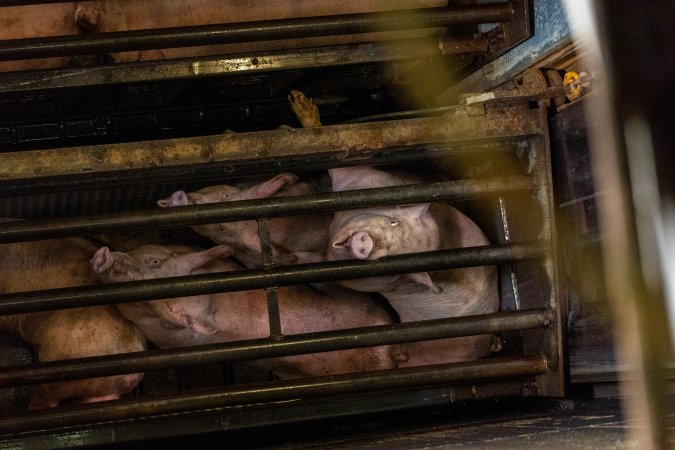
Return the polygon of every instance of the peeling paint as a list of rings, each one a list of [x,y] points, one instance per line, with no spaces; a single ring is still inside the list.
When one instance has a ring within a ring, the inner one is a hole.
[[[514,77],[545,55],[564,45],[571,42],[572,34],[570,26],[567,20],[566,13],[562,0],[535,0],[533,5],[534,11],[534,33],[532,37],[520,45],[490,63],[486,64],[483,69],[486,78],[494,84]]]

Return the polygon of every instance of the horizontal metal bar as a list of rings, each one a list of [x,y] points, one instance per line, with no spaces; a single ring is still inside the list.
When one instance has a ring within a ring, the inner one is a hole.
[[[74,0],[0,0],[0,7],[11,6],[22,6],[44,4],[71,3]]]
[[[524,176],[512,176],[478,180],[465,180],[358,190],[311,195],[250,200],[140,211],[81,217],[4,222],[0,223],[0,243],[45,239],[60,237],[158,228],[163,227],[168,228],[199,224],[237,221],[251,219],[278,217],[320,212],[391,205],[457,200],[498,192],[529,190],[533,188],[531,178]]]
[[[525,104],[496,110],[480,116],[469,116],[463,109],[438,117],[419,118],[389,121],[255,132],[124,143],[8,153],[2,154],[0,169],[0,187],[14,186],[19,181],[28,179],[32,182],[66,176],[73,179],[88,179],[117,172],[121,173],[138,170],[165,170],[199,166],[224,165],[223,174],[235,172],[238,165],[260,164],[266,167],[274,162],[320,159],[327,164],[338,162],[347,165],[351,160],[361,163],[386,150],[429,144],[445,145],[511,141],[541,135],[545,124],[537,112]]]
[[[546,358],[542,355],[516,357],[492,358],[477,361],[412,368],[407,368],[293,380],[287,380],[249,385],[195,391],[162,396],[59,408],[8,415],[0,419],[0,433],[7,434],[52,428],[75,426],[107,421],[121,420],[244,404],[261,403],[310,397],[419,386],[429,386],[438,384],[543,374],[548,370]]]
[[[109,284],[7,294],[0,295],[0,316],[19,313],[141,301],[264,288],[274,286],[284,286],[345,279],[353,279],[391,274],[412,273],[475,266],[500,264],[509,261],[519,261],[539,259],[544,256],[542,242],[523,243],[455,249],[384,257],[376,260],[346,260],[284,266],[266,269],[241,270],[230,272],[206,274]]]
[[[0,387],[6,387],[112,375],[225,362],[230,361],[251,360],[390,344],[512,331],[547,327],[550,323],[550,311],[543,309],[538,309],[469,316],[360,328],[301,334],[175,349],[170,349],[82,358],[64,361],[56,361],[20,367],[0,367]]]
[[[282,70],[303,69],[314,67],[337,66],[409,60],[441,55],[440,43],[436,40],[412,40],[298,49],[290,51],[265,52],[242,55],[209,56],[205,57],[161,60],[76,68],[0,73],[0,93],[60,88],[105,85],[112,84],[197,78],[230,74],[239,75]],[[470,46],[462,41],[462,45],[449,38],[444,40],[445,48],[449,47],[470,50]]]
[[[439,28],[453,25],[504,22],[512,19],[514,11],[509,2],[466,6],[454,6],[371,13],[362,13],[328,16],[268,20],[264,21],[153,29],[43,38],[17,39],[0,41],[0,60],[24,59],[85,54],[107,53],[136,50],[169,48],[311,37],[365,33],[376,31],[393,31],[426,28]]]
[[[379,392],[331,396],[329,403],[323,398],[307,398],[300,402],[280,402],[258,405],[218,408],[201,411],[187,415],[172,415],[154,419],[101,423],[85,428],[48,429],[42,432],[22,433],[13,436],[0,438],[4,450],[15,450],[64,448],[64,442],[70,448],[90,449],[114,443],[117,447],[155,439],[159,436],[164,440],[186,436],[194,436],[196,429],[201,434],[237,430],[271,425],[292,424],[302,421],[313,421],[331,418],[334,424],[339,423],[339,417],[361,414],[377,413],[437,405],[460,404],[472,400],[522,396],[527,379],[520,378],[476,383],[463,383],[451,386],[391,390]],[[172,441],[177,448],[185,441]]]

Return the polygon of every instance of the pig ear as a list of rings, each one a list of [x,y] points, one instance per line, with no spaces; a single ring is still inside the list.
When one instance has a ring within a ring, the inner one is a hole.
[[[157,202],[158,206],[165,208],[168,207],[185,206],[189,203],[187,194],[183,191],[176,191],[169,197],[165,199],[162,199]]]
[[[75,20],[78,26],[79,26],[90,32],[94,32],[99,31],[99,22],[101,14],[101,10],[97,3],[98,2],[78,2],[75,13]]]
[[[280,190],[286,186],[296,183],[299,179],[296,175],[289,173],[282,173],[269,180],[259,184],[252,188],[251,194],[250,198],[265,198],[273,196]]]
[[[430,203],[425,203],[421,204],[418,204],[402,207],[414,217],[419,217],[423,215],[429,208],[430,207]]]
[[[204,321],[192,320],[191,328],[195,331],[201,334],[212,334],[217,332],[218,330],[215,325],[209,321]]]
[[[218,331],[214,324],[198,321],[190,314],[182,308],[180,306],[172,308],[170,304],[166,304],[166,306],[169,311],[170,316],[173,322],[181,325],[184,327],[189,328],[201,334],[212,334]]]
[[[195,252],[182,255],[182,258],[190,271],[200,268],[215,258],[232,255],[232,249],[228,246],[224,245],[220,245],[201,252]]]
[[[403,275],[403,277],[409,278],[414,282],[421,284],[429,288],[433,293],[438,294],[442,293],[443,289],[438,285],[432,281],[430,276],[426,271],[421,273],[415,273]]]
[[[101,247],[94,255],[90,261],[91,266],[96,273],[102,273],[111,267],[114,259],[108,247]]]

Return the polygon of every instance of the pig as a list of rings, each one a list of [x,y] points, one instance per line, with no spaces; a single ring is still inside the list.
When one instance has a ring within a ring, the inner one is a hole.
[[[223,0],[215,4],[210,0],[96,0],[79,3],[77,18],[79,25],[92,32],[109,32],[224,23],[235,23],[290,18],[407,9],[413,8],[447,6],[448,0],[392,0],[385,2],[378,0],[362,0],[358,2],[337,2],[330,0],[259,0],[255,2],[235,0]],[[133,51],[112,54],[114,62],[124,62],[221,54],[245,53],[325,45],[339,45],[356,42],[408,37],[421,37],[439,30],[416,30],[411,31],[385,32],[336,36],[326,36],[317,38],[279,39],[254,42],[213,45],[197,47]]]
[[[81,30],[76,23],[77,2],[67,2],[67,3],[33,6],[16,6],[0,8],[0,40],[5,40],[81,34]],[[7,61],[0,61],[0,72],[56,68],[66,66],[70,58],[63,56],[49,58]]]
[[[118,305],[123,314],[142,328],[147,337],[160,347],[174,347],[268,337],[270,333],[264,290],[245,291],[211,294]],[[177,245],[147,245],[128,252],[111,251],[106,247],[100,248],[91,260],[93,270],[104,283],[239,270],[243,267],[226,257],[232,250],[226,246],[217,246],[207,250],[197,250]],[[390,324],[392,320],[387,311],[369,297],[359,294],[352,298],[331,298],[308,286],[290,286],[278,288],[278,295],[282,334],[287,335],[359,327]],[[393,368],[403,356],[398,354],[396,345],[373,347],[266,359],[255,363],[270,370],[283,379]]]
[[[177,191],[170,196],[157,202],[160,207],[171,207],[263,198],[278,196],[306,195],[316,193],[316,188],[312,184],[299,180],[295,174],[283,173],[272,178],[247,187],[224,185],[208,187],[192,193]],[[269,221],[271,247],[274,262],[280,264],[291,264],[297,261],[296,252],[314,252],[323,248],[327,239],[328,228],[332,218],[330,213],[317,213],[299,216],[274,218]],[[199,225],[191,227],[198,233],[207,237],[217,243],[228,245],[232,250],[232,254],[247,267],[254,268],[262,265],[262,257],[257,222],[252,220],[234,222]]]
[[[146,349],[146,340],[137,327],[124,318],[114,306],[91,307],[0,316],[0,331],[13,335],[31,344],[40,362],[52,361],[119,353],[142,351]],[[82,238],[58,239],[0,245],[0,265],[2,272],[0,279],[0,293],[6,293],[89,285],[97,282],[89,265],[89,260],[96,250],[94,245]],[[49,408],[68,403],[85,403],[116,399],[132,390],[141,381],[143,374],[137,373],[43,384],[35,387],[30,398],[29,409]]]
[[[296,253],[299,262],[310,262],[352,259],[377,259],[383,256],[487,245],[488,240],[477,225],[458,210],[445,203],[426,203],[420,204],[374,208],[336,212],[328,230],[329,239],[323,251],[318,252]],[[377,292],[383,295],[397,312],[402,322],[425,320],[497,312],[499,305],[496,269],[493,265],[450,270],[366,278],[340,281],[340,285],[363,292]],[[410,359],[399,363],[399,367],[474,360],[500,349],[501,343],[496,336],[484,335],[405,344],[405,353]],[[425,180],[417,174],[401,172],[394,173],[379,170],[371,166],[329,168],[333,192],[414,184]],[[297,90],[289,98],[292,108],[304,126],[321,126],[319,112],[313,102]]]
[[[487,245],[488,241],[477,225],[457,209],[442,203],[422,204],[336,212],[329,230],[329,240],[323,252],[296,254],[300,263],[349,259],[376,259],[384,256],[447,249]],[[352,289],[365,292],[380,292],[397,312],[402,322],[434,319],[496,312],[499,308],[496,268],[492,265],[449,270],[346,280],[337,283]],[[406,344],[404,352],[409,355],[408,361],[399,363],[399,367],[474,360],[500,349],[500,342],[495,336],[484,335]],[[396,177],[372,167],[363,166],[329,170],[335,189],[344,190],[370,187],[374,184],[395,185]],[[405,180],[399,180],[400,184],[405,184]]]

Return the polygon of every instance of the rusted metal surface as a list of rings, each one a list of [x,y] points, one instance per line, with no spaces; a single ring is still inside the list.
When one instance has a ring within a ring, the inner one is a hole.
[[[42,72],[16,72],[0,73],[0,93],[101,85],[208,77],[230,74],[249,74],[327,66],[339,66],[353,64],[379,63],[426,58],[441,55],[438,39],[427,39],[363,44],[353,44],[286,51],[255,53],[251,55],[213,56],[180,59],[123,63],[112,65],[77,68],[58,69]],[[476,44],[463,43],[462,49],[472,53],[477,51]],[[449,46],[457,45],[455,39],[447,41]]]
[[[320,377],[303,380],[286,380],[249,386],[238,386],[143,399],[116,401],[109,404],[86,405],[14,414],[0,419],[0,433],[5,434],[64,427],[137,417],[144,417],[234,405],[287,400],[303,397],[363,392],[368,390],[397,388],[509,377],[519,377],[544,373],[547,369],[547,360],[542,354],[529,356],[494,358],[470,362],[388,370],[366,373]]]
[[[466,54],[477,55],[487,54],[489,50],[489,41],[487,37],[480,35],[479,36],[453,37],[444,37],[440,39],[439,44],[441,54],[446,55]]]
[[[241,342],[213,344],[186,348],[152,350],[145,352],[99,356],[67,361],[57,361],[16,368],[5,367],[0,373],[0,387],[4,387],[43,383],[47,381],[62,381],[81,378],[199,365],[228,361],[249,360],[381,345],[473,335],[547,327],[550,323],[550,311],[542,309],[518,311],[412,322],[355,329],[272,337]]]
[[[84,174],[155,168],[179,167],[185,165],[219,163],[254,163],[284,158],[293,159],[313,157],[322,157],[328,161],[336,159],[343,163],[363,159],[382,149],[432,143],[452,143],[493,140],[500,141],[537,135],[543,125],[537,112],[521,106],[493,110],[484,116],[472,117],[462,110],[437,117],[313,128],[293,129],[153,141],[21,152],[2,155],[3,163],[0,169],[0,185],[10,184],[12,180],[62,176],[67,175],[75,177]]]

